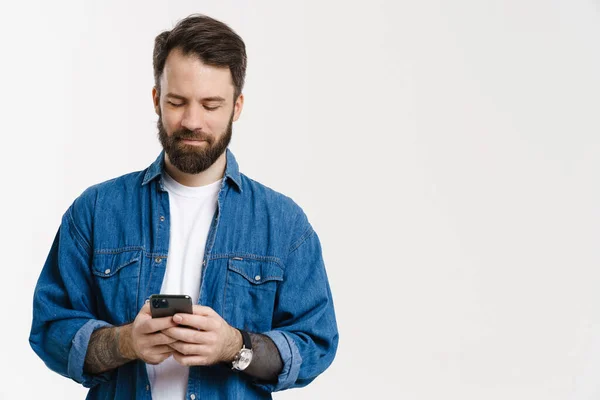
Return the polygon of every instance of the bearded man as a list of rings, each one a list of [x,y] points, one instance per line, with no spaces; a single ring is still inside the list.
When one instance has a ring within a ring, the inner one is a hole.
[[[156,37],[153,60],[155,82],[152,92],[153,107],[158,116],[158,136],[163,150],[150,167],[89,187],[67,208],[35,288],[33,321],[30,336],[31,347],[51,369],[89,388],[89,399],[260,399],[271,398],[271,392],[308,385],[332,363],[337,349],[338,333],[331,292],[325,269],[320,242],[303,210],[291,199],[241,174],[236,159],[228,148],[232,135],[232,124],[239,119],[244,103],[243,88],[247,61],[244,41],[224,23],[203,15],[192,15]],[[193,312],[152,319],[148,298],[153,294],[183,294],[193,299]]]

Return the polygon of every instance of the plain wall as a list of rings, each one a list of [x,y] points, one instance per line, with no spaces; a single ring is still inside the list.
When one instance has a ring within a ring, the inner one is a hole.
[[[150,165],[160,150],[151,98],[153,37],[190,13],[201,12],[226,22],[244,38],[249,56],[244,111],[234,127],[232,149],[243,173],[293,198],[303,208],[321,239],[338,318],[341,342],[333,365],[309,387],[276,394],[277,399],[387,398],[410,399],[579,399],[600,398],[600,208],[600,77],[600,5],[596,0],[412,1],[227,1],[210,2],[188,1],[13,1],[0,4],[2,152],[2,306],[0,398],[80,399],[87,393],[83,387],[50,371],[28,346],[33,289],[63,214],[75,198],[88,186]]]

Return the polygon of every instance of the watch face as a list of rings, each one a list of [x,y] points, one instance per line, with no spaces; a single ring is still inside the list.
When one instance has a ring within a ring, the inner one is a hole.
[[[235,368],[239,370],[242,370],[246,369],[251,362],[252,360],[252,354],[253,356],[252,350],[244,348],[242,349],[241,349],[238,355],[238,358],[235,363]]]

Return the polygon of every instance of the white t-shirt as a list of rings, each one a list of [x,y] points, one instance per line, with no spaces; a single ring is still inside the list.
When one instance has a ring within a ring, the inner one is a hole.
[[[161,294],[188,294],[192,299],[194,305],[198,303],[203,258],[209,229],[217,207],[217,200],[222,180],[200,187],[188,187],[179,183],[163,171],[164,186],[169,195],[170,223],[170,236],[166,270],[161,289]],[[174,399],[181,400],[185,398],[188,384],[189,368],[180,365],[171,357],[157,365],[146,365],[151,387],[153,399]]]

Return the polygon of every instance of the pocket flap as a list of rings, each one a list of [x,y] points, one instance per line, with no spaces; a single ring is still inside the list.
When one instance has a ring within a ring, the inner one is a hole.
[[[92,264],[92,271],[94,275],[104,277],[110,277],[116,274],[123,268],[140,260],[141,253],[138,249],[134,251],[124,251],[116,253],[95,253]]]
[[[245,279],[254,284],[262,284],[271,281],[283,281],[283,269],[275,263],[266,261],[262,261],[251,259],[245,259],[236,257],[230,259],[228,265],[228,269],[237,273],[244,277]]]

